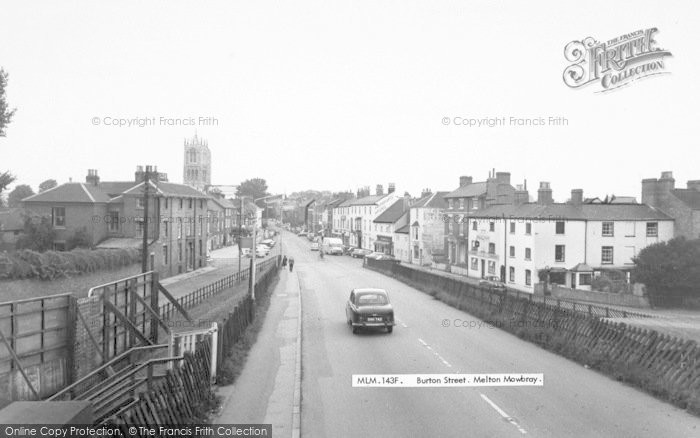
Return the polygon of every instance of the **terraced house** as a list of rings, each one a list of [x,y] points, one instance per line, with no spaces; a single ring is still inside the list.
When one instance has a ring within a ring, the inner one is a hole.
[[[444,251],[450,265],[464,266],[468,263],[469,240],[469,231],[465,218],[469,217],[471,213],[482,210],[491,205],[512,203],[515,192],[515,188],[510,184],[510,172],[497,172],[493,169],[486,181],[474,182],[471,176],[463,176],[459,178],[459,187],[443,197],[447,204],[444,220]]]
[[[472,213],[468,220],[469,232],[469,264],[464,273],[470,277],[498,276],[510,287],[534,294],[541,270],[547,282],[571,289],[590,290],[593,279],[607,272],[623,273],[628,281],[634,258],[645,246],[674,238],[674,219],[647,204],[584,202],[582,190],[573,190],[569,202],[553,203],[551,187],[544,181],[540,186],[536,202],[527,202],[527,193],[518,192],[515,203],[492,206]]]
[[[100,248],[141,248],[143,234],[146,229],[149,240],[149,266],[165,276],[184,272],[204,266],[206,262],[206,243],[208,238],[206,225],[207,211],[207,195],[189,186],[167,182],[167,175],[154,169],[150,174],[148,190],[149,216],[144,222],[145,195],[145,170],[139,165],[132,181],[100,181],[97,170],[89,170],[85,182],[70,182],[26,198],[22,202],[24,209],[31,214],[50,217],[56,234],[54,250],[66,250],[71,238],[78,233],[85,235],[91,245]]]

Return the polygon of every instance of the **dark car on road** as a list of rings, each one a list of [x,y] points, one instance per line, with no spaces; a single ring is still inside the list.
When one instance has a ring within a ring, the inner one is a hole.
[[[386,328],[388,333],[392,333],[395,324],[394,317],[394,311],[389,299],[387,292],[383,289],[371,288],[360,288],[352,290],[346,305],[346,314],[347,324],[351,326],[354,334],[358,333],[360,328]]]
[[[479,281],[479,286],[489,289],[497,291],[505,291],[506,287],[505,283],[501,281],[501,278],[497,276],[487,276]]]
[[[356,258],[363,258],[367,255],[372,253],[372,251],[368,249],[359,248],[355,248],[350,252],[351,257]]]

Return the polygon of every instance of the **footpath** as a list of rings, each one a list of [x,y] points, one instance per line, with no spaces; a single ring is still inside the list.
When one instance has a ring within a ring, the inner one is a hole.
[[[273,436],[300,437],[301,354],[301,300],[299,283],[297,273],[282,269],[279,282],[272,294],[270,305],[261,330],[254,345],[249,352],[244,368],[234,384],[221,388],[217,391],[222,400],[222,406],[218,416],[213,422],[217,424],[272,424]]]

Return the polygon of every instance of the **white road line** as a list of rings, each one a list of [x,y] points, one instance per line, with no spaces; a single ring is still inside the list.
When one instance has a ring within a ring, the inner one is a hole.
[[[485,395],[486,394],[481,393],[480,396],[485,401],[495,410],[507,421],[513,425],[523,434],[527,434],[527,431],[524,429],[510,416],[498,406]]]
[[[428,346],[428,344],[423,340],[419,338],[418,341],[424,345],[424,346]]]
[[[408,327],[405,323],[401,322],[402,327],[407,328]]]

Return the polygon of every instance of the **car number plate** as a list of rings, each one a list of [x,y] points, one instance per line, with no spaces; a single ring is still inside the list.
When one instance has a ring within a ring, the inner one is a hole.
[[[382,320],[382,318],[380,317],[368,317],[368,322],[381,322]]]

